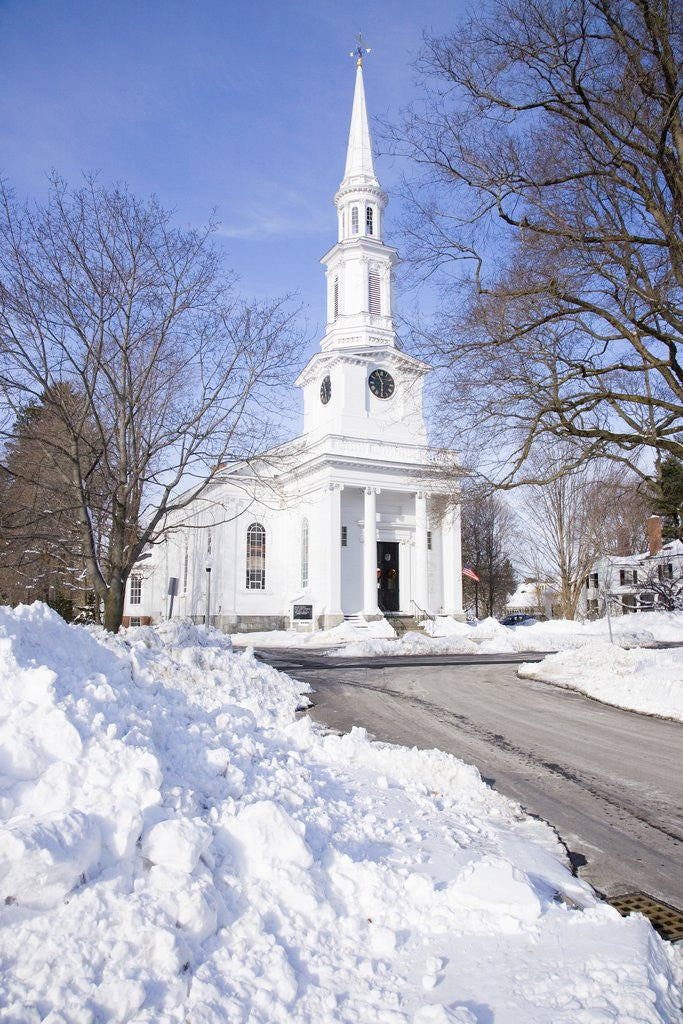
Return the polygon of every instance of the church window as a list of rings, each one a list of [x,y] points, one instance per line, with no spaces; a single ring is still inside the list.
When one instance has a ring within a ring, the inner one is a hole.
[[[339,283],[338,278],[334,278],[334,299],[333,303],[334,307],[334,319],[336,320],[339,314]]]
[[[265,590],[266,531],[262,524],[254,522],[250,524],[247,530],[246,575],[246,585],[247,589]]]
[[[341,547],[347,547],[347,526],[341,526]]]
[[[368,279],[369,289],[369,312],[372,314],[381,315],[380,285],[380,278],[378,273],[370,271]]]
[[[359,230],[359,216],[358,207],[353,207],[351,211],[351,234],[358,234]]]
[[[130,583],[130,604],[132,605],[141,603],[142,577],[138,575],[131,576]]]
[[[306,588],[309,584],[309,527],[308,520],[304,518],[301,525],[301,587]]]
[[[366,206],[366,235],[373,235],[373,208],[370,206]]]

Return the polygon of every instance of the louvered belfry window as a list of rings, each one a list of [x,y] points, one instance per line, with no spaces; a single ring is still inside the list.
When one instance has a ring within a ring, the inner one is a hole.
[[[246,575],[246,589],[252,589],[265,590],[265,582],[266,534],[264,527],[259,523],[254,522],[247,528]]]
[[[369,286],[369,313],[380,315],[381,313],[380,286],[380,278],[378,273],[371,271],[368,278]]]

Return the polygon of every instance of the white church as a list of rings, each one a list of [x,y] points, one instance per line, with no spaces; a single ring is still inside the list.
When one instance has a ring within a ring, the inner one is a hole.
[[[205,621],[230,633],[260,630],[331,628],[347,617],[361,615],[370,620],[392,615],[443,614],[463,619],[457,453],[429,447],[423,413],[423,385],[430,366],[402,351],[393,326],[393,272],[398,252],[383,242],[386,197],[376,176],[364,92],[362,60],[359,56],[344,178],[336,194],[338,240],[323,257],[327,294],[327,328],[319,349],[295,381],[304,393],[303,435],[268,454],[258,468],[242,463],[225,466],[190,507],[128,580],[123,625],[146,624],[173,616]]]

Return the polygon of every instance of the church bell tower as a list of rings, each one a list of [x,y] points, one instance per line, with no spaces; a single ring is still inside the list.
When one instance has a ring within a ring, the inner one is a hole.
[[[362,50],[359,45],[354,95],[344,175],[334,199],[337,215],[337,241],[322,258],[327,284],[327,322],[319,353],[314,356],[296,382],[304,391],[304,434],[320,436],[330,434],[426,445],[426,432],[422,412],[423,377],[429,365],[402,352],[393,326],[393,269],[398,259],[396,250],[383,242],[384,216],[387,199],[375,172],[364,88]]]

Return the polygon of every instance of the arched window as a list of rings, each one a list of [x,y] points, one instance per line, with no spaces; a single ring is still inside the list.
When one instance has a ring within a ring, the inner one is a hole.
[[[366,206],[366,235],[373,235],[373,208],[370,206]]]
[[[266,531],[262,524],[254,522],[247,529],[246,566],[246,588],[262,590],[265,588]]]
[[[351,233],[356,235],[359,231],[359,216],[358,207],[354,206],[351,211]]]
[[[304,588],[308,587],[309,581],[309,524],[307,518],[303,518],[301,526],[301,587]]]

